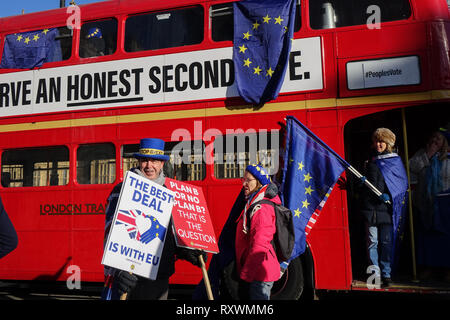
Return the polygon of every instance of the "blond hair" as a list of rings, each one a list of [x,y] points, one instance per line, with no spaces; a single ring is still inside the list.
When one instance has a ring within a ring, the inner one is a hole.
[[[375,142],[380,141],[386,143],[386,150],[389,152],[393,152],[394,144],[395,146],[396,136],[390,129],[386,128],[379,128],[377,129],[376,129],[372,136],[372,141]]]

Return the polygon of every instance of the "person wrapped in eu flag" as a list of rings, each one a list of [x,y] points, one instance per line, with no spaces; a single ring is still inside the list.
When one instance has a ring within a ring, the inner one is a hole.
[[[380,271],[377,275],[380,275],[384,286],[389,286],[391,282],[391,274],[399,239],[403,227],[403,223],[406,206],[406,200],[408,185],[406,172],[400,157],[393,152],[396,136],[392,131],[386,128],[379,128],[372,134],[372,155],[367,163],[365,177],[382,193],[379,197],[366,188],[362,188],[362,212],[366,220],[368,240],[368,251],[370,263],[374,266],[379,267]]]

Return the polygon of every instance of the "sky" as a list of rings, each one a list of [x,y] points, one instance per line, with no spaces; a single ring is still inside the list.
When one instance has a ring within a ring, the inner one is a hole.
[[[21,14],[23,8],[25,13],[29,13],[47,10],[57,8],[59,8],[60,0],[0,0],[0,17],[4,17]],[[77,5],[103,1],[101,0],[74,0]],[[66,0],[66,5],[67,7],[72,0]]]

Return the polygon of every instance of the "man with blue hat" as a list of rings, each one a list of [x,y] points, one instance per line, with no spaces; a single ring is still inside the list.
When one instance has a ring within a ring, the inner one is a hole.
[[[165,300],[168,296],[169,278],[175,271],[175,263],[176,259],[181,259],[186,260],[195,265],[200,267],[199,256],[201,253],[206,259],[206,254],[197,251],[177,247],[173,233],[169,232],[166,237],[156,280],[152,280],[136,276],[128,272],[119,270],[109,267],[105,267],[105,288],[102,294],[102,299],[109,299],[113,300],[118,299],[126,292],[128,299],[143,300]],[[130,170],[134,173],[146,178],[160,185],[164,185],[165,179],[163,169],[165,161],[169,160],[169,156],[164,154],[164,148],[165,144],[163,140],[155,138],[145,138],[140,140],[140,146],[139,151],[133,155],[139,162],[137,167]],[[105,240],[107,239],[111,224],[115,213],[119,195],[122,186],[122,182],[115,186],[108,198],[108,205],[106,209]],[[169,222],[168,230],[172,230],[172,221]]]

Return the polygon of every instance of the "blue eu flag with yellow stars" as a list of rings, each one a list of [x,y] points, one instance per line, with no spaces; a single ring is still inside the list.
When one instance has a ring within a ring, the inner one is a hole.
[[[340,157],[308,129],[294,117],[288,116],[286,122],[286,147],[284,157],[284,163],[281,187],[283,201],[284,205],[292,210],[295,230],[295,243],[291,260],[297,257],[305,251],[306,241],[306,236],[316,221],[327,199],[339,177],[348,166],[351,166]]]
[[[6,36],[0,68],[29,69],[42,66],[42,63],[54,61],[55,59],[54,55],[58,54],[55,44],[55,38],[58,32],[56,28],[52,29],[47,29],[36,31],[13,34]]]
[[[256,105],[261,105],[277,97],[283,82],[288,60],[293,34],[295,18],[295,0],[245,0],[234,3],[234,42],[233,57],[235,68],[235,77],[238,91],[241,97],[249,103]]]

